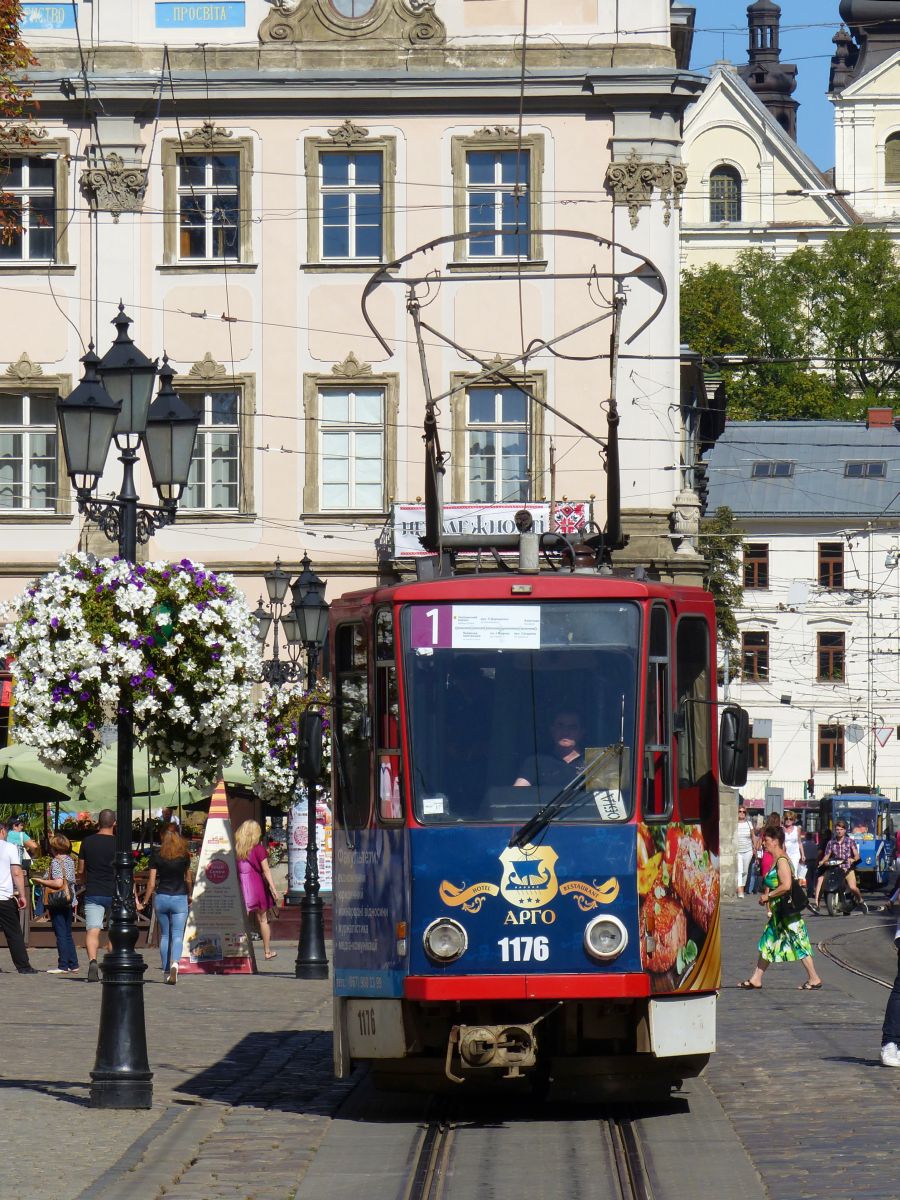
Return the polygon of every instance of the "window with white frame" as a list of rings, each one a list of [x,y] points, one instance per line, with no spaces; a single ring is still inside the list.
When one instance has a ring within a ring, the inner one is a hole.
[[[484,503],[527,502],[530,498],[529,449],[529,398],[516,387],[473,386],[468,389],[466,400],[466,491],[468,501]]]
[[[28,394],[0,392],[0,510],[25,510],[38,511],[55,510],[58,501],[56,395],[51,393],[32,393]]]
[[[319,154],[322,243],[321,252],[323,260],[366,258],[377,261],[381,259],[383,248],[383,155],[381,151],[347,151],[324,151]]]
[[[233,388],[202,392],[181,391],[181,398],[201,416],[188,481],[180,506],[187,510],[239,510],[241,497],[241,455],[240,420],[241,391]]]
[[[324,387],[319,389],[319,448],[321,469],[319,505],[321,511],[382,511],[384,507],[384,415],[385,395],[383,387]]]
[[[529,196],[530,150],[511,148],[499,150],[469,150],[466,154],[466,171],[468,255],[472,257],[528,257],[530,241],[530,200]]]
[[[0,189],[5,201],[2,210],[5,228],[0,241],[0,262],[12,260],[49,261],[56,259],[57,163],[55,158],[38,155],[25,155],[16,157],[0,157]]]
[[[241,168],[240,153],[224,153],[203,154],[185,153],[177,156],[178,255],[181,260],[206,259],[238,259],[240,255],[241,183]]]

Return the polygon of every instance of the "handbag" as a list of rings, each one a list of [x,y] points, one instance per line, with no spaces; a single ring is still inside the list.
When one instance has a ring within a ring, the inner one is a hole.
[[[71,895],[64,865],[61,862],[62,878],[63,887],[59,889],[45,889],[45,905],[49,912],[66,912],[71,906]]]
[[[781,916],[791,918],[801,915],[807,907],[808,899],[806,892],[792,871],[791,891],[779,897]]]

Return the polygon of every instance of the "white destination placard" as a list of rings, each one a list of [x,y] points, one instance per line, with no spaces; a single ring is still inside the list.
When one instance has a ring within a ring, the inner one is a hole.
[[[522,649],[540,649],[540,607],[535,605],[467,605],[452,607],[452,648],[497,649],[511,648]]]

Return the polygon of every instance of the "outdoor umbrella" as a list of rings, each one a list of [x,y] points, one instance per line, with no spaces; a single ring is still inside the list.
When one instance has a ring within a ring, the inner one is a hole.
[[[116,800],[117,748],[115,744],[105,748],[97,765],[85,778],[80,788],[72,788],[65,776],[41,764],[36,750],[22,743],[0,750],[0,798],[8,802],[34,803],[68,801],[80,808],[87,806],[94,808],[114,807]],[[133,764],[135,798],[151,796],[158,797],[162,793],[177,792],[178,773],[174,768],[157,777],[149,772],[146,750],[135,750]]]
[[[167,792],[165,786],[161,789],[160,803],[170,807],[178,805],[190,811],[207,810],[214,783],[203,789],[192,788],[176,779],[174,785]],[[227,785],[240,786],[252,790],[255,783],[254,777],[247,773],[240,759],[235,758],[224,765],[221,776]],[[171,777],[167,774],[163,779],[167,781]]]

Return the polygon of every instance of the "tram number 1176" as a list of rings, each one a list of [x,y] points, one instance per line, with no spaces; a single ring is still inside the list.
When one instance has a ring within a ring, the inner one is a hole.
[[[531,961],[542,962],[548,961],[550,955],[549,938],[542,936],[522,936],[520,937],[505,937],[497,941],[501,951],[501,958],[503,962],[527,962]]]

